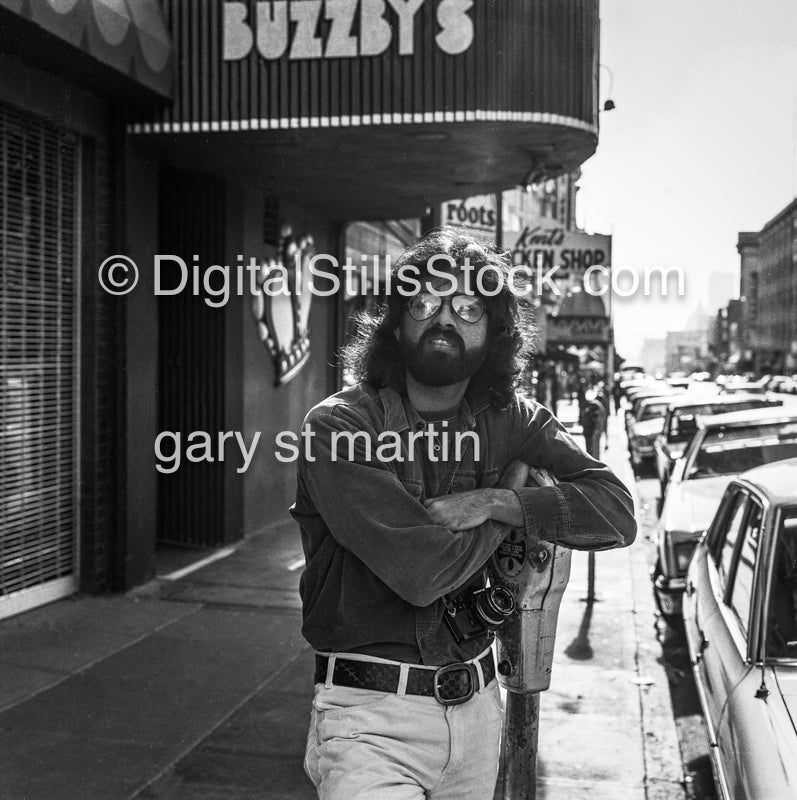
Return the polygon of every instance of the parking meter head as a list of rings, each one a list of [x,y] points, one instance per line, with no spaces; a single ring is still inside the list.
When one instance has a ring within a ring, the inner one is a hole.
[[[528,541],[523,533],[513,530],[497,549],[490,562],[490,581],[505,586],[513,593],[518,612],[497,631],[498,657],[498,680],[505,689],[515,692],[530,693],[545,691],[550,685],[556,630],[561,599],[569,579],[571,558],[571,551],[561,546],[539,541]],[[530,468],[527,486],[549,486],[555,484],[555,479],[546,469]]]

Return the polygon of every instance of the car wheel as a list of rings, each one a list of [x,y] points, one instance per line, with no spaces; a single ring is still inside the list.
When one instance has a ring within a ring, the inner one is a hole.
[[[657,577],[662,574],[661,563],[659,558],[650,572],[652,582],[654,583],[653,592],[658,613],[662,620],[672,629],[676,631],[683,631],[683,618],[664,609],[662,603],[659,593],[655,586],[655,582]]]

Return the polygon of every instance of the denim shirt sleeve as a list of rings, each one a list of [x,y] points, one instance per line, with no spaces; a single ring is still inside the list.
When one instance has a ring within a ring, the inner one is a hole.
[[[310,499],[338,544],[355,555],[382,581],[403,599],[415,606],[424,607],[458,587],[482,567],[509,530],[504,525],[488,522],[470,530],[452,531],[434,523],[424,505],[405,488],[389,464],[376,459],[378,432],[374,423],[355,406],[339,405],[311,412],[305,423],[312,432],[310,458],[300,457],[299,474]],[[357,432],[351,452],[345,436]],[[370,455],[365,438],[370,441]]]
[[[605,464],[589,456],[545,407],[519,398],[514,414],[520,448],[514,457],[528,464],[548,468],[558,481],[555,486],[522,488],[516,490],[523,511],[524,529],[527,536],[581,550],[602,550],[631,545],[637,533],[632,498],[627,488]]]

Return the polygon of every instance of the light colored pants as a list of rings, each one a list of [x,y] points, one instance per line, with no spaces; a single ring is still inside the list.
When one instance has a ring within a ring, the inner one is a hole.
[[[368,690],[316,684],[305,758],[305,770],[317,789],[320,800],[492,800],[498,772],[503,712],[497,681],[493,681],[464,704],[446,707],[429,697],[389,694]]]

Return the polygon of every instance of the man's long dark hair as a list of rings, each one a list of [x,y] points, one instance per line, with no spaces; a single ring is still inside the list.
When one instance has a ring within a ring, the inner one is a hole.
[[[447,229],[432,231],[406,250],[394,264],[386,304],[375,311],[361,313],[358,318],[356,334],[341,352],[343,363],[355,380],[363,380],[379,388],[390,386],[402,394],[406,393],[405,366],[395,332],[399,327],[413,286],[405,277],[416,278],[422,283],[429,276],[428,262],[435,255],[447,256],[460,266],[468,259],[473,268],[470,280],[474,292],[479,293],[476,276],[480,274],[488,317],[487,350],[484,364],[472,378],[468,388],[469,395],[487,395],[492,406],[500,409],[510,404],[532,348],[533,329],[530,319],[530,311],[524,302],[519,302],[519,287],[510,281],[509,265],[505,256],[485,247],[472,237]],[[438,261],[433,265],[437,271],[445,269],[445,261]],[[500,288],[496,295],[489,294]]]

